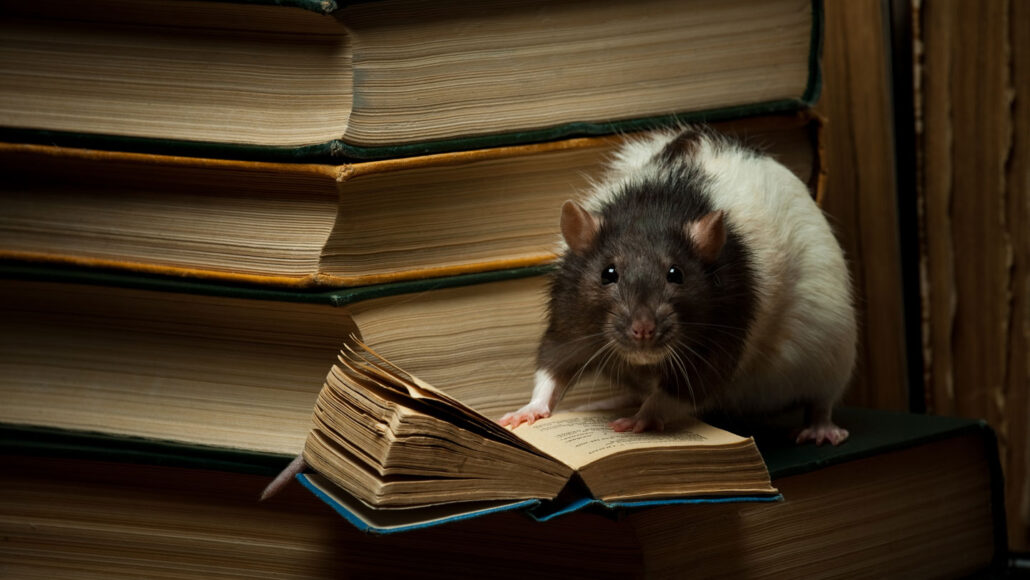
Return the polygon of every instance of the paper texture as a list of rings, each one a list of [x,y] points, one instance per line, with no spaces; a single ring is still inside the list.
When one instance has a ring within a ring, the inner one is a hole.
[[[600,416],[596,413],[586,412],[559,413],[549,418],[539,420],[532,425],[523,425],[514,430],[517,435],[537,447],[543,449],[570,467],[577,469],[608,456],[636,449],[652,449],[662,447],[686,447],[700,445],[730,445],[744,443],[746,439],[697,421],[690,421],[661,432],[629,433],[617,433],[607,424],[623,415],[616,413]]]

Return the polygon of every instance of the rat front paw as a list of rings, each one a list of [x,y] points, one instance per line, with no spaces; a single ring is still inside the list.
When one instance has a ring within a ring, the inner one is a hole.
[[[848,431],[832,423],[815,425],[804,428],[798,435],[796,439],[796,443],[800,444],[811,441],[820,447],[823,443],[829,443],[836,446],[845,441],[850,436]]]
[[[498,421],[500,425],[509,427],[513,429],[524,423],[533,424],[537,419],[549,417],[551,413],[549,407],[545,404],[539,404],[529,403],[517,411],[506,414]]]

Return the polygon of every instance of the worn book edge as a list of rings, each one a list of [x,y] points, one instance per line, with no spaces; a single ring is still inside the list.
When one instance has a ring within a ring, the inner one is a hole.
[[[569,501],[551,501],[535,499],[489,502],[462,502],[404,509],[385,509],[371,507],[339,488],[317,473],[300,473],[295,478],[308,490],[361,531],[372,534],[383,535],[418,530],[506,511],[519,511],[539,522],[545,522],[560,516],[588,509],[597,509],[609,511],[650,507],[666,505],[782,501],[782,495],[754,495],[676,498],[643,500],[605,501],[589,497],[582,497]]]
[[[985,422],[978,420],[874,410],[845,408],[838,410],[837,422],[852,430],[852,439],[838,447],[791,444],[785,436],[785,431],[776,427],[757,436],[756,440],[773,480],[814,471],[832,466],[956,437],[975,435],[982,438],[990,470],[992,507],[998,558],[1003,557],[1007,546],[1001,470],[994,433]],[[518,511],[540,522],[587,509],[613,514],[628,509],[639,509],[668,505],[782,501],[783,495],[747,495],[708,497],[693,497],[606,502],[587,496],[574,478],[556,501],[530,500],[526,502],[499,502],[485,510],[482,504],[434,506],[431,521],[418,521],[419,512],[410,512],[411,519],[405,521],[395,513],[389,516],[379,513],[383,511],[366,505],[316,474],[303,473],[296,476],[303,485],[348,521],[366,533],[389,534],[436,526],[498,511]]]
[[[293,457],[275,453],[188,443],[184,442],[98,432],[65,429],[43,426],[0,423],[0,454],[83,459],[200,469],[267,476],[275,476]]]
[[[773,480],[817,470],[834,465],[949,438],[970,435],[981,436],[990,469],[991,499],[996,541],[996,569],[1004,568],[1007,556],[1007,528],[1005,522],[1003,483],[995,433],[985,421],[864,409],[838,408],[837,420],[840,424],[853,430],[853,439],[838,448],[808,446],[803,448],[769,440],[771,433],[763,433],[756,438]],[[0,454],[57,457],[202,469],[273,476],[289,463],[292,457],[276,454],[110,434],[26,425],[0,424]],[[590,498],[580,497],[569,501],[562,509],[554,505],[542,506],[540,501],[509,502],[509,508],[541,521],[593,507],[614,515],[625,509],[636,509],[672,503],[664,500],[624,505],[619,501],[604,505]],[[886,430],[873,441],[863,435],[869,426],[879,426]],[[379,531],[351,521],[358,528],[374,534],[398,532],[416,528],[402,528],[391,531]],[[739,501],[735,498],[709,498],[706,503]],[[302,474],[297,477],[305,486],[310,474]],[[777,501],[779,497],[767,498],[756,501]],[[503,511],[499,504],[492,511]],[[851,449],[847,446],[856,442],[860,443]],[[334,508],[343,518],[348,516]]]
[[[163,277],[172,280],[194,280],[200,284],[207,283],[266,287],[270,290],[277,289],[284,291],[311,292],[385,285],[397,283],[420,283],[431,284],[431,280],[463,276],[472,276],[500,271],[547,267],[555,262],[557,255],[550,252],[516,258],[500,259],[464,264],[412,269],[390,273],[355,276],[341,276],[325,274],[314,274],[297,277],[235,273],[206,269],[171,266],[142,262],[102,259],[62,254],[5,250],[0,250],[0,261],[23,264],[27,266],[96,270],[101,277],[101,272],[113,273],[120,272],[145,276]],[[361,293],[340,291],[339,295]]]
[[[85,160],[98,163],[117,162],[139,167],[142,172],[151,166],[191,169],[209,169],[246,172],[264,172],[320,177],[336,183],[342,197],[346,182],[368,176],[415,169],[457,166],[484,161],[548,154],[571,150],[612,147],[626,136],[607,136],[576,138],[535,144],[499,147],[339,165],[234,160],[89,149],[19,143],[0,143],[0,156],[24,156],[57,160]],[[126,260],[97,258],[70,254],[0,249],[0,260],[40,265],[118,271],[229,284],[260,286],[303,291],[376,285],[512,269],[547,266],[556,260],[557,254],[548,251],[508,258],[410,269],[385,273],[345,276],[322,273],[294,276],[239,273],[221,270]],[[825,120],[813,111],[803,110],[794,113],[732,120],[717,128],[729,132],[807,130],[813,147],[812,174],[807,182],[817,203],[821,205],[824,197],[826,173],[823,132]]]
[[[250,284],[231,284],[221,280],[209,281],[188,277],[147,274],[85,266],[56,265],[5,260],[0,255],[0,280],[19,280],[106,286],[163,292],[259,300],[323,304],[334,307],[342,307],[367,300],[397,295],[419,293],[439,289],[467,286],[545,275],[554,268],[550,265],[518,267],[447,276],[327,290],[280,289]]]
[[[349,3],[348,0],[342,0],[338,2],[335,0],[205,0],[211,2],[220,2],[238,4],[250,4],[297,8],[325,15],[331,14]]]
[[[336,139],[324,143],[293,147],[178,140],[5,127],[0,127],[0,140],[32,144],[46,144],[64,147],[134,152],[148,154],[264,162],[323,164],[370,161],[453,153],[465,150],[531,145],[572,138],[585,138],[649,130],[692,123],[710,123],[740,118],[801,111],[814,104],[820,89],[806,89],[803,98],[720,109],[602,123],[570,123],[545,129],[467,137],[420,143],[408,143],[389,146],[371,147],[355,146]]]
[[[447,523],[469,519],[500,512],[531,509],[540,505],[541,500],[535,499],[512,501],[483,501],[454,504],[445,504],[414,508],[389,510],[372,508],[339,488],[317,473],[301,473],[295,477],[303,486],[359,530],[369,533],[380,534],[389,534],[433,527]]]

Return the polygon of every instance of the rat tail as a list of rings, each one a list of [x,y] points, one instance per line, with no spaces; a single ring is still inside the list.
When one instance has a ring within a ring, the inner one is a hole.
[[[294,458],[288,466],[268,484],[261,494],[259,500],[262,501],[269,499],[281,491],[293,478],[307,467],[307,466],[302,454]]]

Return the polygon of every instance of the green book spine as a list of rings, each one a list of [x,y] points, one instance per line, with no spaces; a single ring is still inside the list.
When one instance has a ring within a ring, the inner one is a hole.
[[[999,454],[996,434],[986,421],[963,418],[855,408],[839,408],[834,411],[834,421],[850,430],[853,436],[840,446],[794,445],[786,435],[790,430],[789,425],[800,425],[800,418],[785,419],[783,424],[765,428],[753,434],[774,482],[779,479],[881,454],[955,437],[971,435],[980,437],[990,471],[992,520],[994,525],[995,555],[994,570],[1004,569],[1007,558],[1007,530],[1005,506],[1004,480]]]
[[[321,14],[327,15],[341,8],[342,4],[334,0],[207,0],[210,1],[243,4],[267,5],[298,8]]]
[[[0,454],[12,455],[69,458],[191,468],[274,476],[292,460],[291,456],[245,450],[186,444],[177,442],[44,427],[0,424]]]
[[[438,141],[416,142],[380,147],[362,147],[335,140],[326,143],[296,147],[285,147],[178,140],[0,127],[0,140],[10,142],[166,155],[288,163],[336,163],[371,161],[392,158],[400,158],[506,146],[528,145],[561,139],[607,135],[657,129],[689,123],[710,123],[739,118],[802,110],[814,103],[814,99],[801,98],[789,100],[639,119],[620,120],[603,123],[572,123],[548,128],[511,133],[484,135]],[[819,90],[808,88],[806,94],[817,94]]]
[[[347,288],[329,291],[283,290],[251,285],[206,282],[192,279],[122,272],[71,266],[67,267],[29,264],[10,261],[0,261],[0,280],[28,280],[76,284],[101,285],[146,290],[248,299],[319,304],[338,307],[371,299],[397,295],[544,275],[553,270],[553,266],[547,265],[475,273]]]

